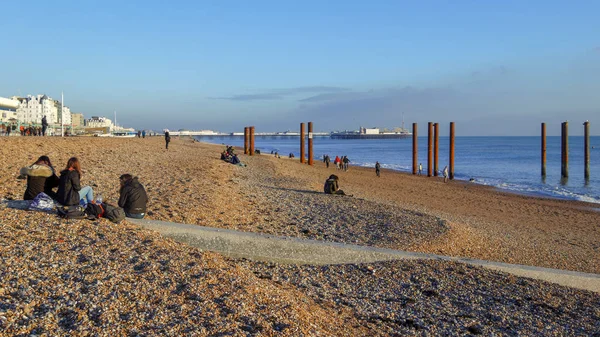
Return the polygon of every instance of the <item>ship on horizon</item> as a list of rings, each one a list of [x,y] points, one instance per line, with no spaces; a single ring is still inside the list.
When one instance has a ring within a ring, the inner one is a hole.
[[[374,128],[367,128],[362,127],[358,130],[349,131],[347,130],[339,132],[332,132],[330,136],[333,139],[392,139],[407,138],[412,136],[412,133],[407,130],[403,128],[394,128],[393,130]]]

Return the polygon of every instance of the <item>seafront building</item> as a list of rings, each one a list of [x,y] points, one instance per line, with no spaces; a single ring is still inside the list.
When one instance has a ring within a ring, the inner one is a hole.
[[[66,106],[63,107],[60,101],[52,99],[52,98],[46,95],[29,95],[25,97],[12,96],[11,100],[18,102],[17,115],[17,119],[20,123],[27,124],[31,123],[36,124],[41,124],[43,116],[46,116],[47,121],[50,125],[63,123],[68,126],[71,122],[71,114],[70,109]]]
[[[19,106],[19,102],[8,98],[0,97],[0,122],[5,123],[14,123],[18,121],[17,110]]]
[[[71,113],[71,125],[75,128],[84,127],[85,125],[85,119],[83,114],[79,113]]]
[[[85,124],[86,128],[107,128],[113,131],[114,127],[113,121],[105,117],[92,116],[92,117],[86,120],[85,119]]]

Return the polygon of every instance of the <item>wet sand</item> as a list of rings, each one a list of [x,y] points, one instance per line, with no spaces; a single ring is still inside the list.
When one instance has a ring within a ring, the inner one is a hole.
[[[0,209],[0,335],[32,334],[165,335],[306,335],[390,335],[395,333],[425,335],[465,333],[590,335],[600,330],[600,295],[453,263],[418,263],[407,261],[341,267],[289,267],[226,259],[218,254],[192,249],[126,222],[115,226],[106,220],[61,221],[51,214]],[[32,163],[39,155],[49,155],[59,171],[71,156],[79,156],[83,167],[82,185],[92,185],[109,203],[118,199],[118,176],[132,172],[146,187],[150,198],[148,218],[257,232],[452,255],[599,273],[600,213],[589,210],[590,204],[513,195],[467,183],[441,181],[382,170],[382,178],[375,177],[374,170],[352,167],[348,173],[325,168],[320,162],[313,167],[266,155],[251,157],[239,156],[249,167],[235,166],[218,160],[222,147],[175,138],[166,152],[162,138],[133,139],[0,137],[0,198],[21,200],[26,182],[16,179],[19,168]],[[341,187],[355,197],[324,196],[321,192],[324,179],[335,171],[341,178]],[[381,285],[390,283],[401,287],[383,295]],[[263,270],[276,269],[270,278]]]

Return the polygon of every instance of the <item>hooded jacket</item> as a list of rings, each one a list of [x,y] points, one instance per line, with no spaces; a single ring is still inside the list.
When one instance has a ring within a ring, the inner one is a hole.
[[[59,185],[57,195],[57,200],[61,205],[69,206],[78,205],[80,200],[79,190],[81,190],[79,173],[75,170],[62,170],[61,173]]]
[[[26,200],[33,200],[39,193],[43,192],[54,198],[56,194],[51,190],[59,185],[59,179],[56,175],[51,167],[43,164],[33,164],[33,165],[21,168],[20,174],[27,177],[27,187],[25,191],[23,199]]]
[[[137,214],[146,213],[146,207],[148,200],[146,192],[142,184],[138,182],[138,178],[135,177],[128,181],[121,187],[119,200],[118,205],[124,209],[126,213],[133,214]]]

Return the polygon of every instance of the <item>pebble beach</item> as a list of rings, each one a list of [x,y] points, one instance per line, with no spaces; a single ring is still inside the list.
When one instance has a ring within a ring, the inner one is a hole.
[[[167,152],[162,137],[123,139],[102,138],[4,137],[0,139],[0,198],[4,200],[0,213],[0,336],[392,336],[485,335],[600,336],[600,294],[579,290],[451,262],[433,261],[393,261],[367,264],[320,266],[279,264],[236,259],[187,246],[125,221],[117,225],[105,220],[63,220],[51,214],[6,208],[6,201],[22,199],[26,181],[16,179],[20,168],[34,162],[41,155],[48,155],[59,172],[73,155],[80,159],[83,171],[82,185],[89,185],[109,203],[118,201],[119,176],[126,172],[138,177],[149,194],[148,218],[159,220],[269,234],[464,257],[600,274],[600,214],[593,204],[515,195],[464,182],[443,183],[441,179],[420,177],[384,170],[378,179],[372,169],[352,167],[345,173],[316,162],[313,168],[293,160],[264,155],[239,157],[247,167],[231,165],[218,159],[223,147],[174,137]],[[342,189],[353,197],[323,195],[323,181],[333,173],[339,175]]]

